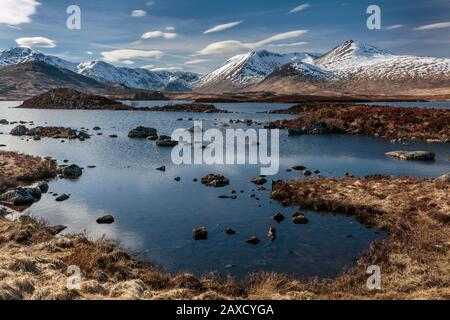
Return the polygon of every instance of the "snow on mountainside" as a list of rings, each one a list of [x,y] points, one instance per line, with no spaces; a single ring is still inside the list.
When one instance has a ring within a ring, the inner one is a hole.
[[[179,91],[188,91],[192,89],[192,83],[198,81],[200,75],[192,73],[180,71],[172,72],[154,72],[139,68],[129,68],[117,67],[102,61],[93,61],[83,62],[78,64],[67,61],[54,56],[47,55],[31,49],[18,47],[2,51],[0,51],[0,67],[4,67],[32,61],[43,62],[55,67],[63,68],[94,79],[101,82],[118,83],[125,85],[132,88],[159,90],[164,90],[167,88],[172,88]]]
[[[75,71],[77,64],[59,58],[55,56],[47,55],[31,49],[29,48],[16,47],[11,49],[0,51],[0,67],[4,67],[17,64],[29,62],[43,62],[56,67],[68,69],[72,71]]]
[[[311,57],[309,54],[305,53],[279,54],[270,52],[266,50],[262,50],[260,51],[255,51],[244,54],[236,55],[228,60],[219,68],[201,78],[195,85],[196,88],[206,88],[224,85],[229,86],[241,87],[259,82],[263,80],[268,75],[278,66],[294,61],[300,61]]]
[[[422,57],[403,55],[396,55],[381,49],[352,40],[349,40],[313,61],[314,65],[327,71],[332,72],[341,80],[355,79],[374,80],[392,80],[399,81],[407,79],[432,79],[436,80],[443,79],[450,79],[450,59]]]

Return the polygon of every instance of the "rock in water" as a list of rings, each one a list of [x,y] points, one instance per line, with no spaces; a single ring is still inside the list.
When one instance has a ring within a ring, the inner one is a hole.
[[[212,187],[223,187],[229,185],[229,179],[228,179],[221,175],[212,174],[208,174],[201,179],[201,183],[207,186]]]
[[[160,136],[156,141],[156,145],[162,147],[173,147],[177,145],[178,143],[178,141],[172,140],[171,137],[167,136]]]
[[[235,235],[236,233],[237,232],[233,229],[229,228],[227,228],[225,232],[226,232],[227,235]]]
[[[130,138],[145,139],[151,137],[157,138],[157,130],[153,128],[147,127],[139,126],[129,132],[128,137]]]
[[[257,245],[260,241],[256,236],[253,236],[249,238],[246,242],[253,245]]]
[[[81,176],[82,174],[82,169],[78,166],[74,164],[71,165],[66,167],[65,167],[60,170],[60,172],[64,177],[73,178],[77,178]]]
[[[275,214],[273,217],[273,221],[274,219],[277,223],[281,223],[285,218],[283,214],[279,213]]]
[[[292,222],[293,220],[294,224],[308,224],[309,222],[309,220],[305,217],[303,213],[297,212],[298,213],[294,213],[292,217]]]
[[[69,196],[65,194],[63,194],[59,196],[55,199],[55,201],[60,202],[64,201],[70,198],[69,197]]]
[[[99,224],[112,224],[114,221],[114,219],[112,215],[106,215],[104,216],[99,218],[95,221]]]
[[[16,136],[21,136],[28,135],[30,131],[30,130],[23,125],[19,125],[15,127],[10,131],[10,133],[11,135]]]
[[[387,152],[386,154],[387,156],[397,158],[401,160],[434,160],[436,155],[432,152],[428,151],[393,151],[391,152]]]
[[[196,240],[207,240],[207,237],[208,233],[206,228],[204,227],[200,227],[198,228],[194,228],[193,231],[193,239]]]
[[[250,182],[254,183],[256,185],[264,185],[267,181],[268,180],[263,177],[255,177],[257,178],[253,178]]]
[[[276,238],[276,229],[272,227],[270,227],[268,231],[268,236],[271,241],[274,241]]]

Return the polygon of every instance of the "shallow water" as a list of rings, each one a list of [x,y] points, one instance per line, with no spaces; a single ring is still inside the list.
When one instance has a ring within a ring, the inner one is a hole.
[[[44,195],[41,201],[31,207],[29,211],[53,224],[67,225],[66,234],[85,231],[94,238],[103,235],[118,242],[126,248],[139,252],[141,257],[154,261],[167,271],[218,272],[240,276],[255,270],[265,270],[289,273],[301,276],[336,276],[346,264],[351,264],[369,245],[373,240],[385,238],[385,234],[362,226],[354,218],[322,215],[306,211],[309,225],[294,225],[289,218],[298,208],[284,208],[270,200],[270,191],[257,191],[248,181],[259,174],[260,166],[217,166],[195,165],[176,166],[171,163],[170,149],[156,147],[153,142],[127,139],[128,130],[140,125],[155,127],[160,134],[169,134],[177,127],[191,128],[194,123],[187,118],[202,119],[205,127],[233,119],[252,119],[259,122],[290,117],[283,115],[255,113],[275,108],[285,108],[290,105],[276,104],[214,104],[219,107],[243,113],[229,114],[169,113],[161,112],[37,110],[13,109],[17,102],[0,102],[0,119],[34,121],[36,126],[43,125],[67,126],[75,129],[101,127],[102,136],[95,136],[83,142],[46,139],[39,141],[26,141],[8,134],[0,135],[0,144],[7,144],[1,149],[18,151],[41,156],[51,156],[61,163],[65,159],[84,167],[96,165],[94,169],[85,169],[81,178],[76,181],[57,179],[50,184],[50,191],[71,194],[71,198],[63,203],[55,202],[52,195]],[[413,142],[407,147],[392,144],[385,140],[367,137],[335,136],[312,136],[288,137],[285,132],[280,132],[281,166],[279,174],[268,179],[284,179],[300,177],[297,172],[286,172],[292,165],[303,164],[313,171],[317,169],[324,175],[342,176],[347,170],[356,175],[378,173],[434,177],[449,171],[450,144],[425,144]],[[405,162],[385,157],[383,153],[397,149],[424,149],[433,151],[438,155],[435,162]],[[222,173],[231,180],[230,186],[223,188],[209,188],[192,181],[209,173]],[[192,227],[205,226],[209,231],[208,241],[192,241]],[[117,221],[111,225],[98,225],[95,218],[111,213]],[[219,195],[228,194],[230,189],[238,190],[237,200],[217,199]],[[278,238],[273,242],[269,241],[266,234],[270,225],[276,227]],[[245,240],[254,234],[262,240],[258,246],[246,245]],[[287,219],[279,225],[270,218],[277,212],[283,212]],[[229,226],[237,231],[236,236],[227,236],[224,231]],[[166,103],[144,101],[138,105],[161,105]],[[8,133],[13,126],[0,126],[0,131]],[[165,173],[154,170],[161,165],[168,166]],[[108,134],[118,134],[118,139],[109,138]],[[176,176],[182,177],[180,182],[173,181]],[[254,193],[258,199],[248,197]]]

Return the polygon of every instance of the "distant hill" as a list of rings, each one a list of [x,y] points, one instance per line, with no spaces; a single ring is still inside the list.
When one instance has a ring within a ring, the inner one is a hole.
[[[0,69],[0,96],[4,99],[21,99],[34,96],[54,88],[67,87],[79,90],[87,90],[93,92],[110,92],[116,90],[112,87],[101,83],[93,79],[78,74],[66,69],[57,68],[42,62],[32,62],[34,61],[8,66]]]

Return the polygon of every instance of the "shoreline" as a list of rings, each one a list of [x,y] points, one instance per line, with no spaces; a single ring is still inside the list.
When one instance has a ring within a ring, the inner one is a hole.
[[[450,278],[447,274],[450,249],[449,203],[450,185],[448,181],[436,181],[429,179],[372,176],[363,179],[355,178],[340,179],[320,178],[305,180],[278,181],[273,184],[272,197],[284,205],[324,210],[333,214],[356,216],[365,226],[373,226],[389,232],[389,239],[374,242],[355,264],[333,279],[314,278],[304,282],[277,273],[255,273],[240,281],[230,278],[225,280],[213,273],[198,277],[188,273],[171,274],[158,271],[152,264],[138,261],[111,242],[103,240],[92,242],[83,235],[54,236],[48,226],[27,216],[16,221],[10,221],[0,214],[0,254],[3,258],[0,263],[0,298],[11,299],[248,299],[408,299],[416,298],[429,299],[450,299]],[[375,263],[381,266],[384,280],[382,290],[369,291],[365,286],[367,278],[366,267]],[[82,281],[80,290],[66,289],[67,269],[69,265],[78,265],[82,271]],[[25,164],[27,160],[39,158],[15,154],[16,165]],[[39,170],[32,175],[30,182],[40,182]],[[370,211],[366,206],[374,206]],[[402,207],[402,213],[396,212]]]

